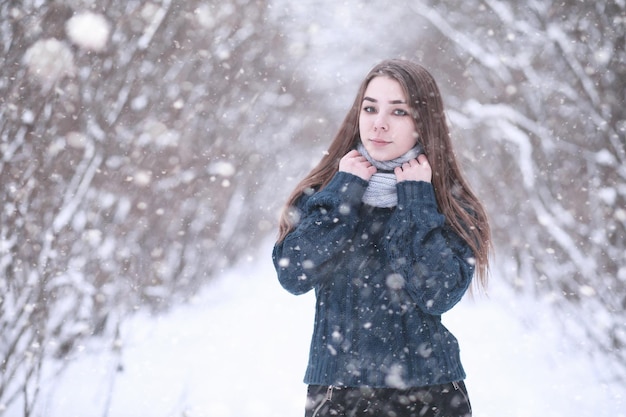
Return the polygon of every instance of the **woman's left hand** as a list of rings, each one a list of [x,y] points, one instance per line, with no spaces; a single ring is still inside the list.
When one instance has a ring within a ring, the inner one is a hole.
[[[402,166],[395,168],[394,172],[398,182],[405,181],[422,181],[430,183],[432,179],[432,170],[427,158],[424,154],[420,154],[417,159],[413,159],[403,164]]]

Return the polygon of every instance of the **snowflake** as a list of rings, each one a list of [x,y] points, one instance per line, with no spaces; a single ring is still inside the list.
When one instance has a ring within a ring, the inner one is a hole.
[[[73,55],[68,45],[54,38],[49,38],[37,41],[30,47],[26,51],[24,55],[23,60],[28,69],[29,74],[39,81],[45,90],[49,89],[65,76],[73,77],[76,72],[76,68],[74,64]]]
[[[108,41],[110,30],[110,25],[102,15],[89,12],[85,12],[76,15],[69,19],[66,25],[66,32],[70,40],[75,44],[81,48],[98,52],[104,50]]]

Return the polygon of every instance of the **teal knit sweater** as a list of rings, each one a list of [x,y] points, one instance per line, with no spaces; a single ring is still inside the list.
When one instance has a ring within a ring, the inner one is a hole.
[[[426,182],[404,181],[397,184],[398,206],[393,208],[378,208],[363,204],[361,199],[368,182],[349,173],[338,172],[323,190],[302,196],[298,201],[299,219],[294,230],[273,248],[273,259],[281,285],[292,294],[303,294],[314,288],[316,296],[316,313],[305,383],[315,385],[330,385],[404,388],[447,383],[464,379],[457,340],[441,323],[441,314],[449,310],[460,300],[470,284],[474,271],[473,253],[466,243],[446,224],[444,216],[439,213],[432,185]]]

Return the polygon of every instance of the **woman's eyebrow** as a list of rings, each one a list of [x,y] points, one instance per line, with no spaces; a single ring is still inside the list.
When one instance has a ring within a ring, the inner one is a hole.
[[[408,103],[404,100],[392,100],[388,102],[391,104],[406,104]],[[369,101],[375,103],[379,102],[377,101],[379,100],[369,97],[368,98],[367,96],[363,98],[363,101]]]

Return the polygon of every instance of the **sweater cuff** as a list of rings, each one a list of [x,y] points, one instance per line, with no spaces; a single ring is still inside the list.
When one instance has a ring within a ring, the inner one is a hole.
[[[398,206],[402,208],[412,205],[418,204],[418,205],[431,207],[437,210],[437,203],[434,191],[434,188],[431,183],[423,181],[402,181],[397,184]]]
[[[341,201],[352,206],[360,204],[364,193],[368,185],[368,182],[357,176],[343,171],[338,171],[327,185],[322,191],[326,191],[338,195]]]

